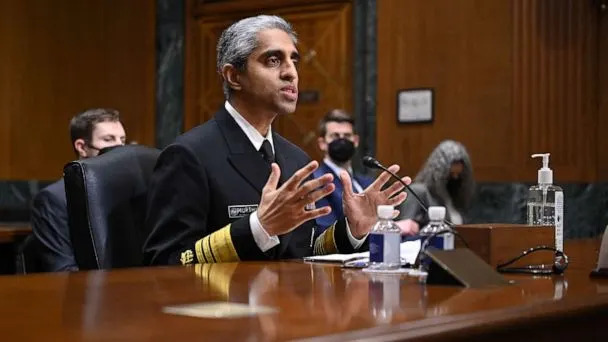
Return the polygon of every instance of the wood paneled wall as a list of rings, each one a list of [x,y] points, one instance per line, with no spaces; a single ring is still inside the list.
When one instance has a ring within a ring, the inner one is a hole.
[[[597,157],[598,161],[598,179],[602,181],[608,181],[608,8],[602,12],[600,19],[600,27],[598,36],[599,48],[598,60],[599,62],[599,75],[598,79],[599,85],[598,99],[599,105],[599,114],[598,112],[599,121],[597,133],[598,143]],[[604,1],[607,5],[608,3]]]
[[[128,140],[150,145],[154,144],[155,35],[155,1],[89,0],[83,1],[61,0],[0,1],[0,158],[0,179],[55,179],[60,177],[63,165],[74,158],[68,131],[69,119],[82,110],[93,107],[112,107],[119,110],[127,132]]]
[[[216,71],[216,44],[221,32],[233,22],[244,17],[265,13],[281,15],[293,25],[299,37],[298,47],[302,60],[298,68],[300,99],[310,94],[309,101],[300,101],[295,113],[277,118],[273,124],[273,129],[305,150],[311,157],[320,160],[322,157],[316,146],[316,131],[319,120],[330,109],[337,108],[352,109],[352,2],[345,0],[293,0],[277,2],[271,2],[263,0],[229,0],[220,2],[190,1],[188,7],[186,57],[186,103],[185,127],[189,129],[210,119],[224,101],[221,85],[221,78]]]
[[[378,0],[378,71],[377,154],[381,160],[400,163],[406,174],[415,175],[431,151],[441,140],[451,138],[463,142],[471,153],[477,180],[483,181],[535,181],[539,162],[530,159],[530,154],[537,152],[552,152],[551,163],[557,182],[597,181],[602,158],[607,152],[600,148],[599,127],[606,122],[598,113],[598,33],[599,11],[595,2],[574,0],[508,0],[492,1],[470,0],[451,1],[431,0]],[[432,87],[435,91],[434,121],[430,124],[396,124],[396,98],[398,89]]]

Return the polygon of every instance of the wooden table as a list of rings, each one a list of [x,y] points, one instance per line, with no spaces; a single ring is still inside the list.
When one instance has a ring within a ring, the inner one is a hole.
[[[20,222],[10,223],[0,222],[0,243],[12,243],[28,235],[32,230],[29,223],[24,222]]]
[[[20,243],[32,230],[28,222],[0,222],[0,274],[15,274],[15,269],[16,255],[18,246]]]
[[[334,266],[294,262],[214,264],[185,267],[168,267],[19,276],[0,276],[0,339],[7,341],[215,341],[255,341],[303,339],[344,341],[356,339],[367,340],[510,340],[608,340],[608,279],[591,279],[587,276],[596,261],[599,240],[568,242],[565,250],[570,254],[571,264],[565,275],[549,277],[511,276],[518,284],[492,289],[473,289],[420,285],[415,277],[371,276],[360,271],[343,270]],[[274,308],[279,312],[244,318],[230,319],[194,318],[163,313],[163,308],[182,304],[213,301],[254,304]]]

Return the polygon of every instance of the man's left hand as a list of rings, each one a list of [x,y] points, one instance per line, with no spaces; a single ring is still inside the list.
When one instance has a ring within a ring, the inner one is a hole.
[[[388,172],[384,172],[369,186],[361,193],[357,194],[352,191],[352,181],[347,171],[341,171],[340,176],[344,191],[343,198],[343,207],[352,235],[359,240],[367,235],[377,220],[377,215],[376,213],[378,205],[387,205],[396,206],[402,203],[406,198],[407,194],[402,191],[404,187],[400,182],[396,182],[387,188],[383,190],[382,189],[391,176]],[[388,168],[393,174],[399,171],[399,165],[393,165]],[[408,186],[411,182],[410,177],[401,178]],[[398,211],[396,211],[394,216],[398,216]]]

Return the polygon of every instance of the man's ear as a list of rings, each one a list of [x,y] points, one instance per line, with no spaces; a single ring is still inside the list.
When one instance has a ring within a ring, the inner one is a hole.
[[[76,139],[73,144],[74,146],[74,148],[78,154],[80,158],[84,158],[87,157],[87,154],[85,149],[86,143],[84,140],[85,139],[78,138],[80,139]]]
[[[327,152],[327,144],[324,138],[325,137],[318,137],[317,140],[318,148],[323,152]]]
[[[241,84],[239,71],[231,64],[225,64],[222,68],[222,76],[230,88],[234,90],[238,90],[242,89],[242,84]]]
[[[353,137],[353,141],[355,148],[357,148],[359,144],[359,137],[356,133]]]

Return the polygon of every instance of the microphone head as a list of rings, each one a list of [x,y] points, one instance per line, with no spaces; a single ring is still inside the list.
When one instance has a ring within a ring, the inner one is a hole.
[[[374,158],[370,156],[365,156],[362,158],[362,162],[364,166],[369,168],[376,169],[380,168],[380,163]]]

